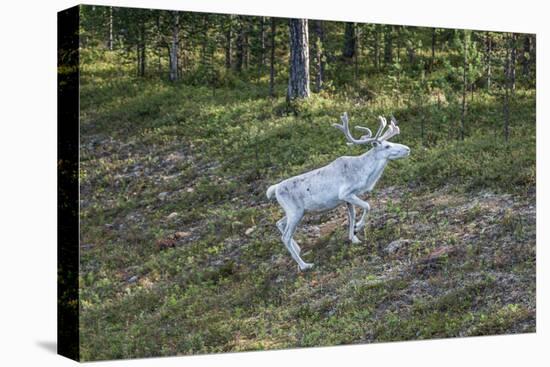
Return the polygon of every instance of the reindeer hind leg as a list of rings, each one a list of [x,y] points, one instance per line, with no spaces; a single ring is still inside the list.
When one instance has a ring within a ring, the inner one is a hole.
[[[306,270],[312,267],[314,265],[311,263],[307,263],[303,261],[296,250],[292,245],[293,238],[292,237],[297,226],[303,215],[303,213],[294,213],[291,215],[287,215],[287,225],[284,232],[282,236],[282,240],[285,245],[290,253],[292,257],[297,263],[301,271]]]
[[[357,236],[356,235],[356,226],[355,221],[356,215],[355,208],[352,204],[348,203],[346,203],[346,204],[348,211],[348,226],[349,224],[348,233],[348,237],[351,242],[355,244],[359,243],[361,242]]]
[[[277,200],[285,212],[286,216],[286,224],[282,233],[281,239],[291,256],[297,263],[301,271],[306,270],[314,266],[312,264],[304,262],[299,255],[298,249],[293,246],[293,242],[295,243],[293,236],[297,226],[304,214],[304,209],[290,194],[277,192]],[[279,224],[281,229],[283,223],[282,219]]]
[[[285,216],[276,223],[276,225],[282,236],[284,233],[287,223],[287,217]],[[301,250],[300,246],[298,245],[294,239],[292,239],[292,243],[291,244],[294,248],[297,253],[300,254]]]

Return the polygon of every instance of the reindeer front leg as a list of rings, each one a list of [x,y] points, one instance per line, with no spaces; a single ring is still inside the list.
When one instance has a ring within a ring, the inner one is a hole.
[[[346,202],[346,204],[348,207],[348,213],[351,217],[350,206],[352,207],[355,205],[363,209],[363,213],[360,221],[355,225],[350,219],[350,226],[349,233],[350,239],[353,243],[357,243],[352,238],[357,238],[354,232],[364,227],[366,215],[370,209],[370,205],[365,201],[361,199],[356,195],[352,193],[343,192],[343,193],[339,195],[339,199]],[[353,209],[353,213],[355,217],[355,210]]]
[[[370,209],[364,209],[362,215],[360,219],[355,225],[355,233],[357,233],[359,231],[364,228],[366,221],[366,217]]]
[[[355,208],[352,204],[348,203],[346,203],[346,204],[348,211],[348,225],[349,223],[348,236],[350,241],[355,244],[362,242],[357,237],[355,234],[355,218],[356,214],[355,212]]]

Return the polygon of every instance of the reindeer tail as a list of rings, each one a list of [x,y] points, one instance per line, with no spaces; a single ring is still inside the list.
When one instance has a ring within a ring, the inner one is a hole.
[[[273,185],[269,187],[266,193],[268,199],[273,199],[277,185]]]

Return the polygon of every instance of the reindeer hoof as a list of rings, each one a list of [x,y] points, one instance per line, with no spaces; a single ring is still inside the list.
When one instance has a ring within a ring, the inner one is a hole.
[[[352,243],[355,244],[361,243],[361,241],[357,236],[353,236],[353,238],[351,240]]]
[[[299,266],[300,271],[305,271],[312,268],[315,265],[312,263],[305,263],[301,266]]]

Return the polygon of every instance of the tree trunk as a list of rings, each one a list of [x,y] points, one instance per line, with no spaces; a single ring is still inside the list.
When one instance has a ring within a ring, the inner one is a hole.
[[[141,65],[142,69],[141,72],[141,76],[145,77],[146,66],[147,62],[146,43],[146,36],[147,36],[145,23],[142,23],[142,49],[141,56],[142,60]]]
[[[265,17],[260,17],[260,69],[261,73],[263,73],[265,65],[266,65],[266,54],[265,50],[266,46],[265,37]]]
[[[178,68],[178,74],[180,75],[184,75],[185,71],[189,69],[189,64],[188,55],[186,51],[185,47],[187,43],[185,38],[185,34],[182,34],[179,50],[179,54],[178,59],[179,63]]]
[[[309,57],[308,34],[308,23],[307,19],[289,19],[290,39],[289,80],[287,95],[287,100],[291,101],[298,98],[307,98],[310,96],[309,75]]]
[[[385,26],[386,29],[384,33],[384,38],[385,42],[384,49],[384,61],[386,65],[386,66],[392,63],[393,61],[393,39],[392,34],[393,30],[392,26]]]
[[[414,65],[416,58],[416,51],[414,47],[409,47],[407,50],[408,57],[408,61],[410,65]]]
[[[230,69],[232,65],[232,42],[233,32],[232,15],[229,15],[229,22],[227,26],[225,37],[226,44],[225,51],[225,65],[226,69]]]
[[[530,43],[531,45],[529,55],[529,61],[530,69],[534,69],[533,68],[536,64],[536,35],[530,35]]]
[[[205,14],[202,19],[202,32],[201,53],[201,61],[204,66],[208,57],[208,41],[209,43],[208,32],[209,24],[208,20],[208,16],[209,15]]]
[[[325,64],[323,48],[324,48],[324,37],[323,22],[320,20],[316,20],[314,30],[316,37],[315,44],[315,57],[316,73],[315,86],[316,92],[320,92],[322,88],[323,84]]]
[[[343,58],[350,60],[354,57],[356,48],[355,41],[356,43],[355,28],[355,23],[351,22],[346,22],[345,27],[344,42],[342,54]]]
[[[136,43],[136,74],[139,78],[140,75],[141,69],[141,58],[140,53],[141,49],[140,46],[140,42]]]
[[[378,70],[380,69],[380,29],[379,25],[375,25],[374,28],[374,61],[373,63],[377,71]]]
[[[111,52],[113,49],[113,7],[109,7],[109,20],[108,25],[109,29],[108,42],[108,48]]]
[[[424,139],[425,131],[425,123],[426,117],[425,119],[424,112],[423,115],[421,119],[420,118],[421,124],[421,141],[423,146],[425,143],[425,137]],[[422,111],[424,110],[423,106],[422,105],[422,101],[420,107]]]
[[[354,53],[354,79],[357,81],[359,77],[359,61],[360,49],[361,45],[360,44],[360,31],[359,24],[355,23],[355,29],[354,34],[355,40],[354,44],[355,48]]]
[[[529,60],[530,62],[529,56],[531,51],[530,48],[531,48],[530,35],[526,35],[524,36],[523,45],[523,51],[521,55],[522,73],[523,77],[525,77],[529,75],[530,69]]]
[[[138,53],[138,76],[143,77],[145,76],[146,62],[146,39],[145,41],[146,35],[145,24],[143,21],[140,26],[139,36]]]
[[[271,23],[270,46],[270,75],[269,90],[269,94],[272,98],[274,95],[275,70],[275,51],[276,43],[275,45],[276,25],[276,18],[271,17]]]
[[[402,62],[401,61],[401,57],[400,57],[402,45],[401,29],[401,25],[396,27],[397,31],[397,51],[396,58],[398,63]]]
[[[177,81],[178,77],[178,60],[179,38],[179,12],[175,11],[171,14],[173,15],[172,36],[172,43],[170,51],[170,70],[169,77],[170,81]]]
[[[491,59],[492,47],[492,39],[488,31],[486,34],[485,40],[486,52],[485,59],[486,67],[486,72],[487,90],[491,90],[491,65],[492,57]]]
[[[245,24],[244,29],[243,47],[244,54],[243,61],[243,65],[245,69],[248,69],[250,64],[250,47],[249,38],[251,29],[251,24],[249,20],[249,18],[245,17],[244,20]]]
[[[244,19],[241,15],[239,18],[239,31],[237,36],[236,45],[236,62],[235,66],[237,71],[241,72],[243,68],[245,55],[245,34]]]
[[[158,58],[157,59],[157,72],[160,78],[161,74],[161,61],[162,49],[161,42],[157,40],[156,44],[155,45]],[[161,25],[161,14],[160,11],[157,15],[156,22],[156,31],[159,38],[163,37],[162,36]]]
[[[511,39],[512,44],[511,46],[510,67],[511,88],[511,92],[514,93],[516,88],[516,70],[517,48],[517,34],[513,32]]]
[[[504,132],[505,140],[507,143],[509,139],[509,135],[510,113],[509,114],[510,107],[510,101],[511,79],[511,48],[512,36],[509,35],[507,38],[506,50],[505,59],[505,83],[504,108]]]
[[[464,30],[463,51],[463,86],[462,97],[461,120],[461,124],[460,139],[464,141],[465,131],[465,126],[466,104],[467,78],[467,49],[468,43],[467,34]]]
[[[415,43],[413,42],[408,42],[406,48],[407,46],[407,50],[408,62],[410,66],[414,65],[416,56],[416,52]],[[413,40],[417,38],[415,33],[412,29],[411,32],[408,38],[409,38]]]
[[[435,60],[436,39],[437,32],[436,28],[434,28],[432,29],[431,48],[431,55],[429,71],[432,72],[434,68]]]

